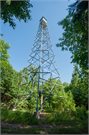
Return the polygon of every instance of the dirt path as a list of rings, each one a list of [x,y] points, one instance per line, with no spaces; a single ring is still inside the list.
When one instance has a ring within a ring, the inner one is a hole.
[[[60,130],[60,133],[64,133],[65,130],[65,133],[70,133],[70,129],[72,134],[72,132],[75,133],[79,132],[78,133],[80,134],[80,129],[74,128],[73,127],[75,126],[71,125],[67,125],[63,124],[58,125],[52,124],[48,124],[44,123],[44,119],[43,122],[43,123],[39,125],[33,125],[27,124],[29,125],[25,124],[16,123],[12,122],[14,123],[10,122],[7,122],[1,121],[1,130],[2,134],[49,134],[51,133],[52,135],[54,129],[55,131],[54,133],[58,131],[58,134]],[[87,132],[86,128],[85,130],[81,132],[83,134],[87,133]],[[72,131],[71,129],[72,127]],[[76,132],[75,131],[76,129]]]
[[[39,129],[43,130],[39,133],[42,134],[47,134],[49,130],[50,131],[53,127],[58,128],[59,128],[59,125],[49,124],[33,125],[21,124],[17,123],[5,122],[2,121],[1,124],[1,128],[6,129],[10,129],[8,128],[12,129],[10,128],[15,129]],[[2,132],[2,134],[7,134],[4,132]]]
[[[21,129],[26,128],[30,128],[34,127],[39,128],[37,127],[46,128],[53,128],[54,127],[59,128],[60,125],[61,127],[61,125],[47,124],[36,125],[32,125],[28,124],[30,125],[17,123],[12,122],[14,123],[10,122],[6,122],[2,121],[1,123],[1,127],[12,128],[10,127],[16,128],[20,128]],[[63,127],[63,126],[62,125],[62,127]]]

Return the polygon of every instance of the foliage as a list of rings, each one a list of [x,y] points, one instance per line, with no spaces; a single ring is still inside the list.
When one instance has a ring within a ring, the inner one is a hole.
[[[76,114],[78,118],[82,119],[80,120],[88,119],[88,117],[86,109],[84,105],[80,106],[82,107],[77,106],[79,107],[76,107],[76,110],[77,114]]]
[[[1,45],[1,49],[0,47],[1,51],[1,79],[0,77],[1,81],[1,87],[0,85],[1,91],[1,98],[2,102],[9,104],[9,100],[11,104],[9,105],[11,106],[6,105],[9,107],[12,106],[13,106],[14,102],[14,101],[16,98],[16,96],[18,88],[18,75],[17,71],[13,69],[12,65],[10,64],[8,59],[10,56],[8,53],[8,48],[9,50],[10,46],[7,42],[6,44],[5,41],[0,39]]]
[[[68,121],[69,120],[74,120],[74,119],[78,120],[82,119],[87,119],[86,108],[87,110],[88,104],[88,87],[87,89],[88,84],[87,80],[87,76],[80,68],[79,69],[77,64],[74,65],[74,70],[72,76],[71,83],[69,84],[65,82],[64,84],[63,82],[63,87],[61,86],[61,82],[62,81],[58,80],[57,84],[50,94],[49,95],[45,102],[43,106],[45,112],[54,112],[57,114],[51,116],[48,119],[48,121],[53,122],[56,124],[57,124],[64,121],[64,120]],[[9,109],[13,109],[14,105],[18,103],[18,104],[21,103],[17,108],[16,115],[19,115],[15,117],[17,118],[16,120],[14,116],[13,120],[12,118],[15,113],[15,112],[11,113],[11,121],[14,121],[21,122],[17,119],[21,119],[22,123],[24,120],[21,118],[29,115],[25,113],[26,111],[30,112],[34,112],[35,110],[34,106],[35,104],[36,107],[37,103],[36,99],[33,99],[36,97],[37,99],[37,93],[33,92],[32,96],[34,103],[34,105],[33,104],[33,103],[30,96],[25,100],[23,102],[23,99],[27,96],[28,92],[32,92],[32,89],[33,91],[38,88],[38,83],[35,81],[33,81],[38,79],[38,74],[35,74],[33,78],[32,75],[34,74],[33,72],[29,75],[25,73],[28,73],[28,69],[26,68],[25,68],[19,72],[15,71],[9,62],[8,58],[9,58],[8,52],[9,44],[8,44],[1,40],[2,45],[1,50],[1,57],[2,55],[1,63],[3,60],[3,64],[6,60],[6,63],[1,66],[2,67],[1,74],[1,100],[2,100],[1,104],[1,108]],[[43,88],[45,89],[44,100],[45,98],[49,92],[48,90],[50,89],[52,84],[48,82],[43,83]],[[31,66],[29,70],[34,70],[38,71],[39,70],[35,67]],[[64,87],[64,90],[65,98],[61,98],[57,96],[63,96],[63,92],[62,91]],[[22,113],[20,116],[20,110],[24,111],[24,116]],[[56,83],[56,79],[52,79],[53,83]],[[39,92],[39,98],[41,98],[41,91],[40,91]],[[6,116],[2,118],[5,120],[7,120]],[[8,121],[10,117],[9,118],[10,113],[8,113]],[[34,88],[33,90],[32,87],[34,84]],[[40,90],[42,86],[40,85]],[[39,105],[40,107],[40,103],[39,101]],[[48,81],[50,79],[49,77]],[[24,79],[23,77],[24,75]],[[54,119],[55,117],[55,121]]]
[[[10,1],[1,1],[1,19],[5,22],[3,23],[7,23],[8,22],[11,27],[13,27],[14,30],[16,26],[16,25],[14,21],[14,17],[16,17],[16,19],[20,20],[18,21],[24,20],[24,22],[28,22],[26,21],[31,20],[31,17],[30,12],[31,12],[30,8],[33,7],[31,3],[28,1],[12,1],[8,0]]]
[[[74,22],[77,20],[82,20],[81,24],[82,23],[83,25],[84,22],[83,21],[87,20],[88,18],[87,17],[87,13],[86,15],[86,19],[84,20],[83,16],[84,12],[87,12],[88,6],[88,1],[76,1],[76,2],[70,5],[69,6],[69,11],[73,14]]]
[[[33,114],[26,112],[17,111],[7,110],[1,110],[1,119],[6,122],[9,121],[9,122],[13,122],[25,124],[40,124],[40,122]]]
[[[45,117],[46,122],[52,124],[52,126],[49,131],[46,129],[47,134],[48,133],[59,133],[63,134],[64,133],[68,134],[69,133],[73,134],[76,133],[74,134],[81,133],[79,134],[84,133],[88,133],[88,119],[87,121],[86,117],[81,120],[81,117],[77,119],[75,115],[75,112],[74,114],[67,111],[60,111],[56,113],[47,114]],[[16,128],[15,130],[11,128],[11,127],[7,129],[7,128],[2,127],[2,134],[3,132],[10,133],[34,133],[32,134],[37,133],[41,133],[39,132],[44,131],[46,130],[43,130],[42,125],[41,127],[42,123],[41,124],[40,120],[36,119],[33,115],[33,114],[25,112],[20,111],[16,111],[14,112],[10,110],[6,111],[8,110],[1,110],[1,120],[5,122],[9,122],[7,121],[14,123],[20,123],[25,125],[23,125],[23,129],[20,129],[22,130]],[[35,126],[35,130],[32,126],[30,129],[30,126],[26,124],[28,124],[35,125],[33,124],[39,125],[39,129],[38,127],[37,130]],[[78,109],[82,110],[83,108],[84,111],[84,107],[83,106],[82,109],[80,108],[77,109],[80,110]],[[56,124],[56,127],[53,126],[53,124]],[[79,113],[82,113],[82,116],[83,114],[81,110]],[[61,125],[58,125],[59,124]],[[29,128],[29,131],[28,129]]]
[[[66,110],[62,111],[60,110],[54,113],[52,113],[48,115],[45,116],[45,119],[47,123],[51,123],[56,124],[65,123],[63,122],[67,123],[68,121],[77,120],[75,121],[80,120],[78,121],[84,120],[88,120],[88,115],[85,107],[82,105],[80,108],[79,106],[75,108],[76,109],[71,111],[69,110],[68,110],[64,111]]]
[[[8,59],[10,56],[8,53],[8,49],[10,49],[10,44],[9,43],[5,43],[5,41],[3,39],[2,41],[0,37],[0,44],[1,48],[0,46],[1,58],[0,64],[1,66],[1,71],[3,67],[4,68],[7,63],[8,63]]]
[[[80,106],[83,105],[87,108],[85,109],[88,109],[88,77],[80,68],[79,69],[77,64],[76,63],[74,66],[74,70],[72,76],[71,83],[67,86],[64,87],[64,88],[66,92],[70,90],[71,90],[71,91],[73,95],[73,99],[75,100],[76,106]]]
[[[14,79],[13,72],[13,68],[12,67],[9,63],[2,69],[1,74],[1,93],[3,94],[2,99],[2,101],[6,101],[11,100],[9,99],[13,96],[10,96],[14,94],[10,91],[13,91],[12,86],[13,88],[13,77]],[[6,97],[5,98],[5,96],[6,96]]]
[[[64,88],[66,86],[68,86],[68,84],[69,83],[65,82],[63,84]]]
[[[75,2],[74,4],[70,5],[69,12],[69,13],[62,21],[58,22],[58,25],[62,25],[62,27],[64,30],[62,38],[59,38],[59,42],[60,40],[61,42],[57,44],[57,46],[62,48],[62,50],[66,50],[70,49],[69,50],[72,54],[71,59],[72,57],[72,63],[76,63],[80,65],[80,66],[84,71],[88,69],[88,1],[84,2],[86,1],[83,1],[79,2]]]

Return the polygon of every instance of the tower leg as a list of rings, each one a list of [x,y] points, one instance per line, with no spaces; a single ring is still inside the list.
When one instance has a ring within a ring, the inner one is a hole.
[[[43,93],[41,96],[41,105],[43,102]],[[41,112],[43,112],[43,104],[41,107]]]
[[[36,112],[38,111],[34,112],[34,116],[38,119],[40,118],[40,112]]]

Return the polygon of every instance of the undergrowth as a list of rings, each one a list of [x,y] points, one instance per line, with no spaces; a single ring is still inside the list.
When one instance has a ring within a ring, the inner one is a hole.
[[[50,133],[54,134],[75,134],[88,133],[88,115],[85,111],[83,115],[83,113],[81,114],[82,113],[78,113],[82,111],[78,111],[76,114],[76,112],[66,111],[61,111],[63,112],[52,113],[48,115],[45,116],[45,119],[46,123],[50,124],[50,123],[58,125],[60,125],[58,129],[54,128],[50,129],[52,130],[47,133],[52,134]]]
[[[77,112],[69,111],[62,111],[58,112],[60,111],[53,113],[48,114],[50,115],[45,115],[44,120],[45,118],[46,123],[53,124],[51,123],[58,125],[56,126],[60,126],[58,128],[54,127],[50,128],[51,129],[46,129],[47,131],[47,134],[84,134],[88,133],[88,118],[87,120],[88,112],[87,114],[85,110],[84,112],[82,107],[82,114],[81,112],[81,108],[79,108],[78,107]],[[15,130],[12,128],[4,128],[3,126],[2,131],[4,133],[25,133],[29,134],[29,133],[31,134],[36,133],[36,134],[41,132],[42,131],[46,130],[44,128],[44,130],[42,129],[40,125],[43,124],[36,118],[35,117],[32,113],[31,113],[19,111],[5,110],[1,110],[1,120],[3,120],[5,122],[19,123],[24,124],[28,124],[35,125],[33,124],[39,125],[39,128],[37,129],[32,128],[34,127],[27,129],[15,129]],[[82,117],[80,116],[83,115]]]
[[[26,112],[17,111],[7,110],[1,110],[1,120],[2,120],[6,122],[9,121],[7,122],[12,122],[26,124],[40,124],[40,122],[33,114]]]
[[[76,107],[77,108],[73,111],[72,109],[72,111],[70,110],[58,111],[54,113],[51,113],[50,116],[47,116],[46,114],[45,119],[48,124],[49,123],[60,124],[61,122],[65,122],[75,120],[79,120],[79,121],[83,120],[87,120],[88,118],[88,112],[87,112],[85,107],[84,106],[78,107],[80,106]]]

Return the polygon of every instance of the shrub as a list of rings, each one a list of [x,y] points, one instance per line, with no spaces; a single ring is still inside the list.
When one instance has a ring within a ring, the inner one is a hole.
[[[87,111],[84,105],[80,106],[82,107],[77,106],[79,107],[76,107],[76,117],[80,118],[81,120],[89,118],[88,117]]]

